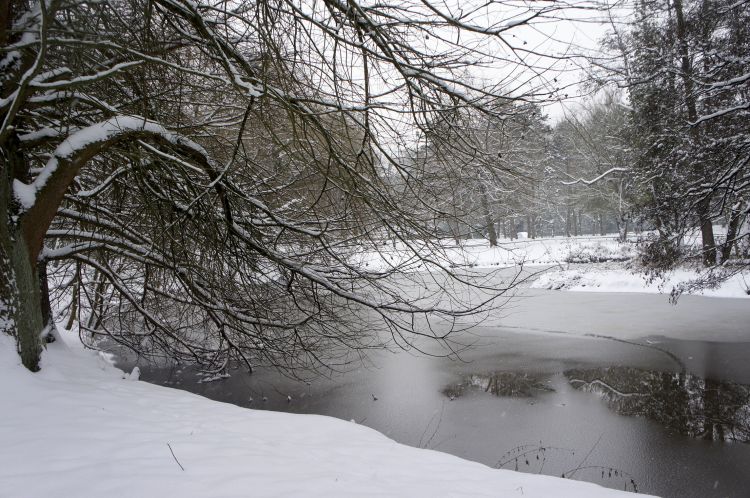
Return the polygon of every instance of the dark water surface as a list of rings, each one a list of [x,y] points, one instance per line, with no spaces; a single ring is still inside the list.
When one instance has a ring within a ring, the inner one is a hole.
[[[292,380],[266,369],[249,375],[237,369],[224,381],[201,383],[190,369],[143,368],[142,379],[183,389],[214,399],[252,408],[328,415],[370,426],[402,443],[442,451],[492,466],[590,481],[610,487],[671,497],[750,497],[750,333],[746,342],[666,339],[646,327],[643,337],[620,340],[602,337],[607,330],[581,331],[592,336],[542,332],[537,328],[492,326],[472,330],[480,346],[462,353],[462,361],[405,353],[373,352],[367,364],[355,364],[345,373],[304,382]],[[744,307],[735,308],[734,322],[740,323]],[[693,329],[687,337],[700,335]]]

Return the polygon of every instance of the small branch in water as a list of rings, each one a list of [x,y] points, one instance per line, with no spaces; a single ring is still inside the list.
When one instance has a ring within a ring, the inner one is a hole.
[[[170,444],[168,442],[167,445],[169,449],[174,459],[181,469],[183,471],[185,471],[185,469],[181,464],[177,458]]]
[[[602,438],[605,432],[602,432],[596,442],[589,451],[580,462],[577,467],[566,472],[562,475],[566,475],[571,478],[577,471],[581,469],[584,463],[598,445]]]
[[[427,448],[439,430],[442,420],[445,408],[445,402],[443,401],[440,412],[435,412],[428,423],[424,430],[422,435],[420,438],[418,448]],[[428,430],[432,425],[433,422],[438,415],[439,415],[435,428],[428,440],[424,444],[422,442],[426,435]]]

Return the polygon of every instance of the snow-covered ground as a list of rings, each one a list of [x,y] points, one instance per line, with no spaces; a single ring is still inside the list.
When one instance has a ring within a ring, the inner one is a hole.
[[[398,444],[372,429],[328,417],[251,410],[209,400],[193,394],[136,381],[112,366],[107,357],[56,341],[44,354],[41,373],[32,374],[21,367],[11,340],[0,336],[0,394],[3,408],[0,423],[0,497],[128,497],[369,496],[615,497],[627,494],[578,481],[494,469],[438,452],[418,449]]]
[[[421,241],[409,241],[410,247],[400,241],[394,246],[386,243],[377,251],[370,251],[362,255],[362,263],[371,269],[387,269],[398,267],[407,270],[420,270],[425,263],[425,259],[436,261],[446,267],[467,267],[482,268],[505,267],[522,265],[531,266],[557,265],[571,262],[582,263],[625,260],[634,256],[634,249],[631,243],[621,244],[615,235],[607,236],[591,236],[526,239],[500,239],[497,247],[490,247],[486,239],[474,239],[464,240],[458,245],[452,240],[442,240],[436,245],[442,249],[438,254],[426,249]]]
[[[598,236],[561,237],[532,239],[500,240],[497,247],[490,247],[486,239],[463,240],[459,246],[453,240],[444,240],[436,245],[442,249],[438,255],[420,247],[419,242],[413,242],[410,249],[400,242],[394,247],[385,243],[380,251],[368,252],[361,256],[363,264],[374,270],[386,270],[396,267],[405,271],[419,271],[425,269],[426,259],[438,262],[445,268],[501,268],[522,266],[531,267],[551,266],[550,271],[543,273],[531,286],[542,289],[596,292],[634,292],[671,294],[672,290],[699,277],[699,272],[691,269],[679,269],[659,278],[649,280],[642,271],[626,269],[625,264],[636,255],[635,242],[619,243],[616,235]],[[746,272],[734,275],[716,288],[698,290],[686,289],[684,293],[715,297],[750,298],[750,273]],[[722,229],[718,226],[714,229],[720,234]]]
[[[697,272],[685,269],[673,271],[663,278],[650,280],[642,273],[636,272],[621,268],[609,267],[598,267],[590,265],[584,265],[580,267],[551,271],[542,275],[532,284],[532,288],[589,292],[628,292],[661,293],[669,294],[681,285],[695,279],[699,276]],[[697,290],[688,290],[684,293],[715,297],[750,298],[750,274],[739,273],[734,275],[715,288]]]

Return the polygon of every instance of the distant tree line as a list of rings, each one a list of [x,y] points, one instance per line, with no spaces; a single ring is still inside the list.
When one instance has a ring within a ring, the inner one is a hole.
[[[536,105],[498,105],[498,113],[490,118],[471,110],[438,116],[403,161],[421,171],[441,171],[434,179],[435,202],[446,205],[444,217],[434,221],[445,237],[485,237],[495,246],[499,234],[512,239],[521,230],[531,237],[618,232],[622,240],[631,229],[649,229],[654,234],[642,240],[641,263],[657,272],[694,260],[714,270],[706,283],[740,270],[747,264],[750,245],[750,44],[750,10],[748,1],[678,0],[639,0],[611,10],[606,5],[601,9],[610,19],[612,29],[603,41],[602,54],[589,58],[589,88],[595,96],[551,127]],[[721,225],[726,235],[714,234],[715,225]]]

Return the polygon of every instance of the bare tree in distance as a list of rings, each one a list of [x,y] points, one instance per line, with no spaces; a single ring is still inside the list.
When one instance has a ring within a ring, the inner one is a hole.
[[[567,118],[554,128],[561,159],[560,164],[553,164],[554,176],[565,189],[562,196],[567,198],[568,205],[579,204],[598,219],[601,235],[605,235],[605,218],[611,214],[616,223],[620,242],[626,242],[631,217],[634,192],[632,170],[635,159],[629,112],[619,93],[609,88],[598,96],[587,100],[580,104],[576,114]],[[572,208],[566,209],[569,217]]]
[[[456,240],[477,235],[487,239],[491,247],[497,246],[500,233],[515,237],[515,219],[526,218],[534,236],[532,219],[536,219],[535,193],[541,184],[548,128],[544,122],[545,118],[538,106],[531,104],[503,103],[495,105],[494,114],[486,114],[467,109],[445,113],[433,122],[415,152],[415,162],[422,164],[420,171],[425,183],[423,197],[432,199],[434,206],[445,206],[440,220],[443,232],[450,232]],[[510,231],[506,227],[506,221],[510,222]]]

